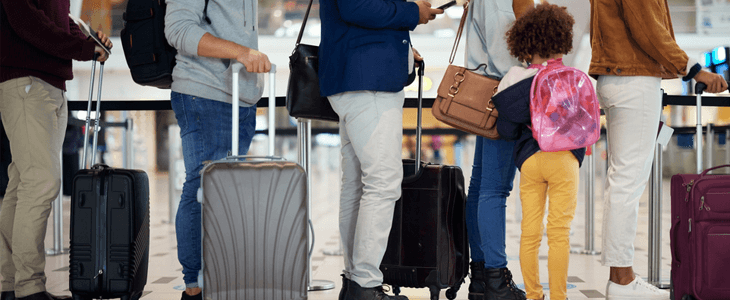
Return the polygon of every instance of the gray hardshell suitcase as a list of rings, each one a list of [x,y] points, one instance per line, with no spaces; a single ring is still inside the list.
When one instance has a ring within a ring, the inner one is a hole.
[[[202,171],[201,180],[202,225],[203,297],[208,300],[274,299],[278,300],[307,299],[308,223],[306,176],[304,169],[297,164],[273,156],[273,143],[269,143],[269,157],[238,156],[238,129],[234,125],[232,154],[225,159],[208,163]],[[242,65],[236,62],[233,67],[233,107],[238,107],[238,76]],[[269,118],[273,121],[274,83],[275,65],[272,65],[270,76]],[[233,124],[238,124],[237,109],[233,109]],[[273,122],[269,122],[269,138],[273,139]]]

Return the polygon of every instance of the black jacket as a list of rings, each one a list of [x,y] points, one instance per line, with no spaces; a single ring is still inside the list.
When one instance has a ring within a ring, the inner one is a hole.
[[[513,155],[515,159],[515,164],[520,170],[523,163],[531,156],[540,150],[538,143],[533,137],[531,129],[527,127],[531,123],[530,110],[530,89],[534,76],[523,80],[507,88],[500,92],[492,98],[493,102],[499,113],[496,124],[497,130],[502,138],[509,140],[516,140]],[[585,154],[586,148],[581,148],[570,150],[581,166]]]

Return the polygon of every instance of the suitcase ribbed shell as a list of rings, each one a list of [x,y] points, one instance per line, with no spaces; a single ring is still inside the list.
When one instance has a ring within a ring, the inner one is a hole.
[[[294,162],[276,161],[243,162],[239,161],[219,161],[210,164],[204,168],[202,178],[203,200],[202,204],[204,299],[216,300],[237,299],[307,299],[307,254],[308,248],[307,229],[306,172]]]

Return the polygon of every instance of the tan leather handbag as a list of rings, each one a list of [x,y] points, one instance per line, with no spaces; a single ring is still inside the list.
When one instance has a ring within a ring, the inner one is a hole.
[[[453,127],[469,133],[475,134],[492,139],[499,139],[500,137],[495,126],[498,113],[491,100],[498,87],[499,81],[495,79],[473,72],[474,71],[487,65],[483,64],[474,69],[470,69],[453,65],[453,62],[468,12],[470,1],[467,1],[456,36],[455,42],[450,56],[449,65],[437,91],[437,97],[432,108],[432,113],[435,118]]]

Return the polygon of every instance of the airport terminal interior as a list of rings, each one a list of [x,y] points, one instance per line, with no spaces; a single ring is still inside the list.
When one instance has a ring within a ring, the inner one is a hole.
[[[184,286],[181,267],[177,259],[174,217],[184,177],[179,131],[171,110],[149,110],[131,102],[126,110],[104,111],[101,116],[105,122],[96,161],[115,167],[128,167],[144,170],[150,179],[151,226],[150,233],[150,266],[143,299],[168,300],[179,299]],[[653,202],[648,186],[641,198],[634,268],[637,275],[647,280],[650,273],[659,278],[656,284],[669,284],[671,257],[669,237],[670,217],[670,178],[674,174],[695,172],[696,142],[692,129],[697,121],[694,106],[667,105],[662,120],[677,130],[661,151],[663,159],[660,190],[661,198]],[[343,269],[338,224],[340,166],[339,139],[335,122],[312,121],[311,154],[311,215],[315,239],[310,267],[313,288],[333,284],[334,288],[309,291],[309,300],[336,300],[342,283],[340,275]],[[570,299],[603,299],[610,270],[600,264],[604,181],[607,170],[605,132],[587,159],[594,160],[592,171],[585,162],[581,168],[577,209],[570,233],[571,252],[567,294]],[[728,62],[706,53],[727,53],[730,40],[730,0],[669,0],[677,43],[691,56],[720,73],[727,69]],[[71,11],[97,29],[109,33],[115,46],[105,69],[102,103],[106,101],[169,101],[171,91],[136,85],[132,80],[123,53],[119,37],[126,0],[72,0]],[[277,66],[274,83],[275,97],[285,97],[289,74],[288,63],[308,0],[259,0],[260,49]],[[423,83],[423,98],[433,99],[449,61],[449,56],[463,8],[456,5],[432,22],[412,32],[412,43],[425,59],[427,66]],[[453,129],[433,118],[427,107],[423,113],[423,161],[460,166],[468,185],[474,155],[475,137]],[[49,218],[45,246],[48,251],[46,270],[48,292],[68,296],[70,196],[64,195]],[[704,107],[701,123],[718,129],[705,142],[705,167],[730,163],[729,135],[730,107]],[[564,60],[566,64],[586,71],[592,55],[588,36],[589,0],[555,0],[549,2],[566,6],[576,19],[573,50]],[[520,221],[519,172],[507,202],[507,234],[506,247],[509,267],[518,286],[524,287],[519,262]],[[298,161],[297,123],[302,121],[290,117],[284,107],[277,107],[275,117],[276,130],[275,154],[291,161]],[[74,79],[68,83],[67,97],[71,102],[84,103],[88,98],[91,62],[74,62]],[[404,114],[403,158],[413,157],[415,150],[416,109],[407,107]],[[267,108],[259,108],[257,114],[257,131],[249,155],[267,155]],[[319,40],[318,1],[315,5],[305,31],[303,43],[317,45]],[[68,181],[79,165],[80,150],[78,143],[64,154],[64,180]],[[662,87],[667,95],[691,95],[692,84],[675,80],[665,80]],[[79,139],[86,111],[72,111],[67,139]],[[547,244],[544,236],[539,255],[541,281],[547,290]],[[404,289],[401,293],[412,299],[429,300],[429,289]],[[468,277],[455,298],[461,300],[468,299]],[[417,83],[405,88],[407,99],[417,98]],[[454,64],[464,64],[464,41],[462,41]],[[651,250],[661,258],[650,266]],[[651,233],[661,235],[658,243],[650,243]],[[270,77],[266,76],[265,97],[269,97]],[[657,218],[650,218],[650,206],[658,209]],[[124,129],[125,120],[132,120],[132,130]],[[658,224],[659,231],[649,230],[652,224]],[[730,174],[730,168],[716,173]],[[435,6],[447,1],[433,0]],[[730,97],[726,91],[717,97]],[[63,185],[67,194],[71,185]],[[440,299],[447,299],[442,289]]]

